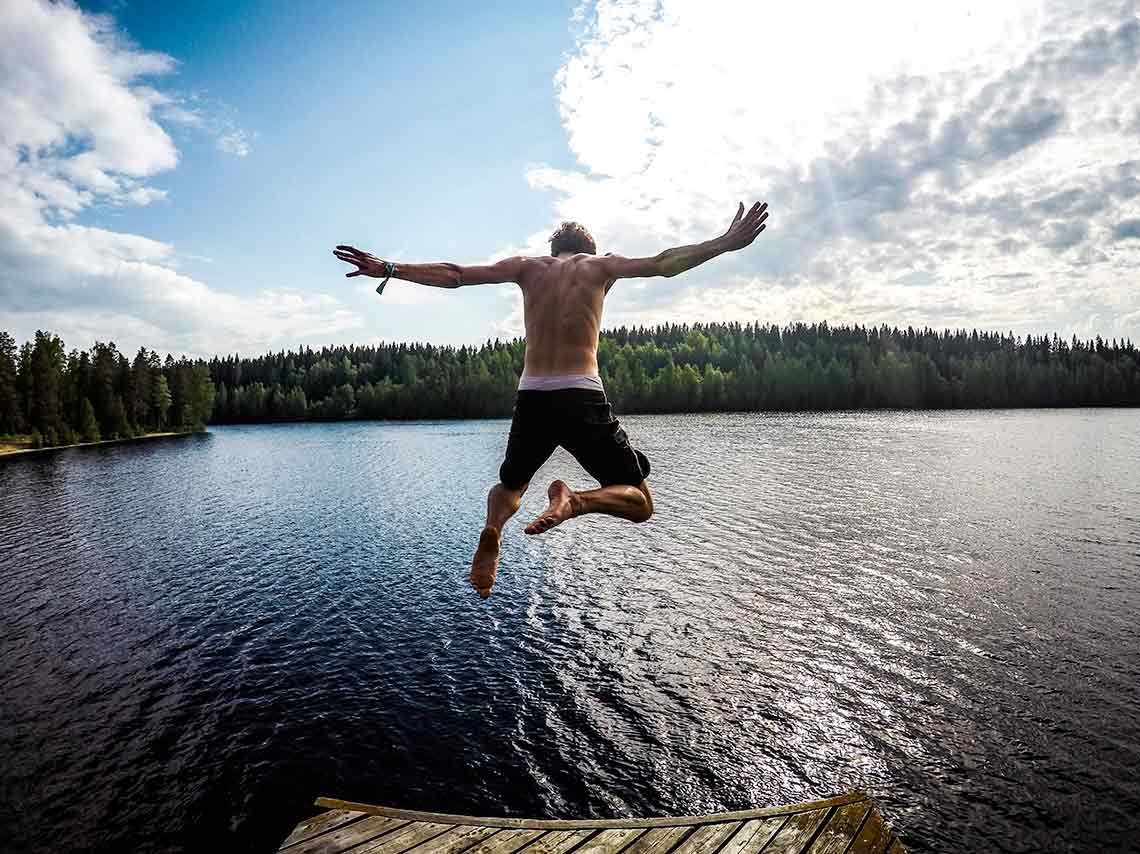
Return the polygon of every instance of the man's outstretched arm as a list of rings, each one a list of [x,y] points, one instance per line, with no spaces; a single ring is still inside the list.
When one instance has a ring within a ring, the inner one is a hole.
[[[376,278],[386,278],[391,271],[391,277],[433,287],[454,288],[469,285],[516,282],[521,272],[523,261],[521,257],[508,258],[489,265],[465,266],[447,262],[420,264],[394,263],[394,269],[389,270],[390,263],[350,246],[338,244],[333,254],[339,259],[357,266],[357,270],[347,273],[346,277],[365,275]]]
[[[768,215],[766,203],[756,202],[746,215],[742,202],[726,233],[717,238],[697,244],[668,249],[655,256],[646,258],[627,258],[613,255],[603,256],[600,260],[605,266],[607,277],[612,279],[662,276],[671,277],[704,263],[721,254],[741,249],[751,244],[765,228]]]

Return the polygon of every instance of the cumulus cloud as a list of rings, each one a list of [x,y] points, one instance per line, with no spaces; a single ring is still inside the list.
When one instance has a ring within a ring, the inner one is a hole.
[[[109,17],[86,14],[71,4],[32,1],[0,4],[0,326],[26,336],[37,326],[61,333],[69,343],[88,346],[93,338],[194,352],[261,348],[299,334],[330,333],[358,325],[358,320],[331,297],[268,291],[253,297],[235,296],[177,272],[174,248],[143,236],[76,224],[76,216],[94,204],[147,205],[165,198],[165,192],[149,183],[154,177],[177,166],[179,154],[162,121],[219,128],[217,145],[241,156],[248,152],[249,138],[230,118],[220,122],[191,101],[162,93],[149,82],[176,68],[170,56],[143,50],[125,39]]]
[[[770,230],[750,249],[673,280],[614,289],[606,323],[686,319],[819,320],[977,326],[1140,337],[1136,310],[1137,257],[1110,249],[1140,215],[1140,117],[1140,20],[1135,2],[1034,2],[920,4],[902,2],[745,4],[699,0],[600,0],[576,11],[582,29],[554,83],[575,169],[534,166],[526,175],[532,186],[556,192],[556,215],[588,223],[603,249],[650,255],[666,245],[706,239],[722,231],[738,199],[766,198],[771,204]]]

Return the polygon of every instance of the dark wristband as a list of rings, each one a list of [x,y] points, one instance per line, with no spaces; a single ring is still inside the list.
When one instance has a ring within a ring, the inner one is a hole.
[[[386,276],[376,288],[376,294],[382,294],[385,286],[395,271],[396,267],[395,262],[390,261],[386,262]]]

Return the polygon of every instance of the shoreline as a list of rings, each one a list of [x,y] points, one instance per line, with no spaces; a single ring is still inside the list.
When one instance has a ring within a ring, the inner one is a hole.
[[[0,447],[0,459],[25,455],[79,448],[90,448],[107,445],[122,444],[158,439],[190,436],[207,431],[177,431],[175,432],[163,432],[146,434],[134,437],[114,439],[37,448],[8,448]]]
[[[881,407],[814,409],[730,409],[641,411],[615,410],[615,414],[623,418],[671,416],[736,415],[837,415],[991,413],[1102,411],[1140,411],[1140,404],[1082,404],[1075,405],[1037,406],[945,407]],[[393,417],[314,417],[282,419],[219,421],[209,423],[210,428],[283,426],[317,424],[375,423],[383,424],[452,423],[471,421],[509,421],[513,415],[509,412],[504,414],[480,415]]]

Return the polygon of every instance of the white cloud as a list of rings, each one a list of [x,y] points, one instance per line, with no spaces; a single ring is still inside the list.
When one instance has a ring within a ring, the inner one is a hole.
[[[155,106],[157,115],[161,120],[198,129],[213,137],[218,150],[240,157],[248,156],[257,137],[257,133],[242,128],[238,121],[236,111],[222,103],[206,97],[199,92],[184,96],[172,96],[157,92],[149,93],[149,100]]]
[[[228,112],[160,92],[144,81],[172,71],[176,64],[172,57],[139,49],[118,32],[111,17],[89,15],[70,4],[29,0],[0,6],[0,325],[25,338],[37,327],[59,332],[70,345],[88,347],[94,339],[113,340],[130,350],[139,345],[194,353],[254,351],[303,336],[326,335],[360,326],[360,320],[331,296],[298,294],[285,289],[248,296],[230,294],[178,272],[174,247],[142,236],[75,224],[75,216],[97,202],[115,205],[146,205],[165,198],[165,192],[148,181],[178,164],[178,151],[159,120],[200,127],[216,137],[219,148],[244,157],[251,139]]]
[[[395,279],[391,279],[385,287],[382,297],[376,295],[375,290],[379,281],[367,276],[362,282],[359,278],[358,283],[353,290],[358,297],[370,300],[382,299],[382,306],[415,306],[439,303],[445,300],[447,291],[432,287],[428,287]]]
[[[220,150],[234,155],[240,157],[244,157],[248,155],[250,150],[251,134],[239,129],[222,134],[217,137],[217,146]]]
[[[576,170],[531,167],[526,176],[533,186],[555,191],[557,217],[578,219],[590,226],[603,250],[649,255],[670,244],[706,239],[722,231],[739,199],[767,198],[771,205],[770,228],[752,248],[676,279],[612,291],[606,324],[684,319],[830,320],[990,327],[1140,337],[1135,307],[1139,255],[1127,238],[1140,211],[1140,23],[1135,2],[975,2],[936,4],[898,2],[761,4],[679,0],[603,0],[578,12],[583,29],[554,83]]]

